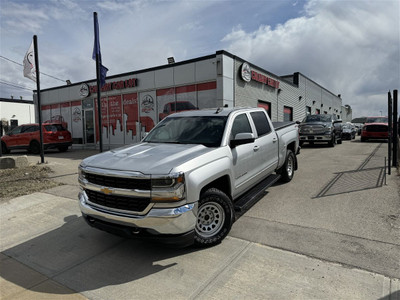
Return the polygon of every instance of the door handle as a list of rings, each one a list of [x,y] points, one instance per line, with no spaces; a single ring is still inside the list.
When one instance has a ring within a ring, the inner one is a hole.
[[[274,138],[272,139],[273,143],[276,143],[278,141],[276,140],[278,139]]]
[[[261,148],[258,146],[254,146],[253,150],[255,151],[255,152],[259,150]]]

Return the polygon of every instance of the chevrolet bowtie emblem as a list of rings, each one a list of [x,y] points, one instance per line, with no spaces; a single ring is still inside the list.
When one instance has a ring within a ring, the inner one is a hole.
[[[111,194],[114,192],[106,187],[101,189],[100,190],[100,191],[107,195]]]

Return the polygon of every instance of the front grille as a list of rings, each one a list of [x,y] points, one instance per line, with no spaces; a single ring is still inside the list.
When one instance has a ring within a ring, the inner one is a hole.
[[[151,179],[137,179],[131,178],[117,177],[107,176],[89,173],[85,173],[85,177],[90,183],[102,186],[118,188],[127,189],[151,190]]]
[[[306,134],[323,134],[326,130],[326,128],[321,126],[304,126],[302,127],[300,132]]]
[[[85,191],[87,195],[90,202],[106,207],[116,209],[129,211],[136,212],[140,212],[144,211],[147,206],[148,206],[150,202],[150,198],[142,198],[137,197],[137,198],[129,196],[130,197],[115,195],[108,195],[98,192],[86,189]]]
[[[366,127],[366,131],[369,132],[388,132],[388,126],[382,125],[367,125]]]

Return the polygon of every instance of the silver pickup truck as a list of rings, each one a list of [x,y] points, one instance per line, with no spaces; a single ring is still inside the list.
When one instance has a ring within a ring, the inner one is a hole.
[[[212,110],[187,111],[168,116],[154,127],[140,143],[98,154],[84,159],[79,167],[79,181],[81,188],[79,195],[80,210],[88,224],[99,229],[123,236],[157,239],[167,243],[185,246],[192,244],[203,246],[210,246],[221,242],[229,232],[235,219],[235,211],[244,210],[256,200],[257,191],[265,192],[265,188],[280,179],[288,183],[292,178],[297,167],[297,160],[296,156],[299,152],[299,138],[297,125],[293,122],[273,124],[263,108],[221,108]]]

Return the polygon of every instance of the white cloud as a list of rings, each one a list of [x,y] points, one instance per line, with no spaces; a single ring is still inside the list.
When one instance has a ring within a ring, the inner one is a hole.
[[[93,43],[93,11],[98,11],[103,64],[110,69],[108,75],[112,75],[165,64],[168,56],[174,56],[176,61],[180,61],[214,53],[218,50],[226,50],[278,75],[286,75],[298,71],[335,93],[342,94],[343,103],[353,106],[355,116],[386,110],[385,101],[387,90],[399,88],[399,4],[396,0],[368,1],[338,0],[334,1],[300,0],[265,1],[189,1],[181,0],[165,1],[151,0],[89,1],[67,0],[49,1],[1,0],[1,7],[1,54],[20,63],[29,45],[33,34],[38,34],[41,71],[63,79],[77,82],[95,78],[95,65],[91,58]],[[18,82],[22,74],[21,70],[7,69],[7,75],[2,71],[8,62],[0,61],[2,70],[0,78]],[[42,89],[57,86],[62,82],[43,76]],[[2,97],[5,89],[1,84]]]
[[[369,114],[387,110],[381,98],[385,99],[387,90],[399,88],[399,23],[398,19],[399,5],[398,1],[329,1],[312,1],[306,4],[304,16],[289,20],[273,29],[269,26],[263,25],[253,32],[245,32],[240,28],[235,28],[223,38],[222,42],[226,43],[228,50],[278,75],[282,75],[299,71],[333,92],[337,94],[342,94],[343,104],[351,104],[356,115]]]

